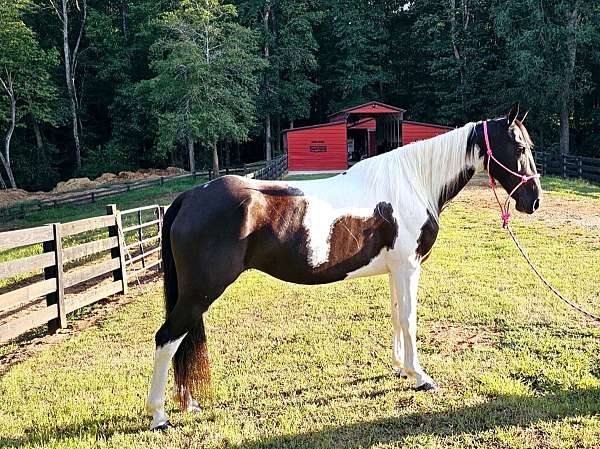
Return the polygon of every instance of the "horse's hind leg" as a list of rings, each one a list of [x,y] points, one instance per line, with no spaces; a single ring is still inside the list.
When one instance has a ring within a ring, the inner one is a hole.
[[[201,315],[195,316],[191,310],[185,310],[185,303],[179,301],[164,323],[155,335],[156,348],[155,352],[153,376],[146,406],[148,412],[152,414],[152,422],[150,426],[150,430],[164,430],[170,426],[164,407],[169,365],[180,345],[186,336],[199,321]]]

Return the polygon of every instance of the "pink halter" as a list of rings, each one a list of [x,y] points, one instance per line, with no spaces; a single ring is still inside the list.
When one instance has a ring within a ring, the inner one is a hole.
[[[489,184],[494,194],[501,211],[501,216],[503,224],[502,227],[507,228],[511,216],[509,210],[510,204],[509,202],[516,190],[533,179],[539,178],[540,174],[536,174],[529,176],[523,175],[510,169],[503,164],[493,155],[489,140],[487,124],[487,120],[483,122],[484,136],[488,158],[487,165],[487,169],[489,180]],[[492,159],[504,170],[520,179],[520,181],[518,185],[512,189],[503,205],[500,200],[496,190],[496,183],[490,172],[490,162]]]

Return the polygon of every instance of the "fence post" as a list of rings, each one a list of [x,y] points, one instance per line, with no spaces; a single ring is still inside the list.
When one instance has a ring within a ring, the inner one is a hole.
[[[63,265],[63,256],[61,232],[61,227],[60,223],[52,223],[53,233],[53,240],[49,241],[43,243],[43,252],[53,252],[55,256],[55,264],[44,269],[44,279],[50,279],[54,278],[56,281],[56,291],[46,295],[46,304],[51,305],[56,304],[58,309],[57,318],[53,319],[48,322],[48,333],[55,333],[60,328],[65,328],[67,324],[66,312],[64,300],[64,285],[63,278],[64,274]]]
[[[158,231],[159,235],[158,242],[160,248],[159,253],[159,259],[160,261],[158,265],[158,270],[162,270],[163,266],[162,259],[163,256],[162,251],[162,233],[165,210],[165,206],[159,206],[157,211],[159,223],[158,224]]]
[[[118,242],[118,246],[111,249],[111,258],[119,258],[120,261],[119,268],[113,271],[113,277],[114,281],[121,281],[123,294],[126,294],[128,289],[127,280],[127,276],[125,258],[126,245],[122,229],[122,222],[121,215],[115,204],[108,204],[106,208],[107,215],[113,215],[115,218],[115,225],[109,227],[108,229],[110,237],[117,237]]]
[[[583,179],[583,168],[582,157],[580,156],[577,157],[578,165],[578,174],[579,179]]]
[[[567,178],[567,170],[566,159],[566,155],[564,154],[562,154],[562,162],[563,174],[563,178]]]
[[[142,211],[138,209],[137,215],[137,219],[139,227],[140,226],[137,231],[138,237],[139,246],[141,255],[142,255],[141,262],[142,268],[145,268],[145,265],[144,250],[142,242],[143,238],[143,231],[141,226],[142,224]]]

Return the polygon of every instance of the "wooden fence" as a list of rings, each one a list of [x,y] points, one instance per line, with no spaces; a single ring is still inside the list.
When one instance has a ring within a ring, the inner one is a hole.
[[[0,343],[13,339],[26,332],[46,324],[50,333],[67,326],[67,314],[115,294],[126,294],[129,282],[137,282],[148,269],[161,269],[161,229],[166,206],[153,205],[119,211],[115,204],[107,206],[106,215],[65,223],[57,223],[31,228],[0,233],[0,251],[7,260],[0,263],[0,294]],[[287,169],[287,158],[285,155],[247,176],[259,179],[280,179]]]
[[[551,153],[540,151],[534,151],[535,158],[538,171],[543,175],[554,175],[566,178],[578,178],[600,183],[600,158],[592,158],[579,156]]]
[[[5,223],[18,219],[23,218],[29,213],[53,208],[64,205],[81,205],[93,203],[107,197],[127,192],[163,185],[170,182],[186,179],[197,179],[204,178],[209,180],[213,178],[213,169],[186,174],[160,177],[110,185],[105,187],[101,187],[83,192],[76,192],[54,196],[50,198],[19,203],[14,205],[0,208],[0,222]],[[222,174],[234,174],[246,176],[266,166],[266,162],[262,161],[256,163],[248,164],[238,167],[227,167],[222,170]]]

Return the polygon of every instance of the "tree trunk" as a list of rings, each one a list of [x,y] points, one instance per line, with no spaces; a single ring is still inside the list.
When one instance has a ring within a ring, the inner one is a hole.
[[[188,153],[190,172],[193,173],[196,171],[195,160],[194,147],[194,143],[192,139],[188,137],[187,141]]]
[[[213,175],[215,178],[219,176],[219,160],[217,144],[215,142],[212,146],[213,162]]]
[[[12,136],[15,128],[16,120],[16,100],[13,93],[12,88],[12,81],[9,85],[10,89],[9,95],[10,105],[10,122],[9,127],[5,136],[4,145],[4,153],[2,156],[1,161],[5,169],[11,188],[17,188],[16,183],[13,174],[11,166],[10,155],[10,145]]]
[[[561,100],[560,125],[560,152],[563,154],[569,154],[570,150],[569,133],[570,135],[569,120],[569,101],[566,93],[563,93]]]
[[[567,11],[567,46],[569,58],[566,65],[564,83],[561,96],[560,111],[560,150],[562,154],[570,154],[570,127],[569,122],[573,97],[573,86],[574,72],[576,61],[576,55],[577,45],[576,47],[577,30],[579,19],[577,4],[575,4],[572,11]]]
[[[226,144],[224,150],[225,152],[225,166],[227,167],[231,167],[231,143]]]
[[[79,126],[78,107],[76,99],[75,85],[74,66],[86,16],[86,0],[83,1],[83,16],[80,30],[76,46],[72,54],[69,44],[68,12],[67,5],[67,0],[62,0],[62,14],[61,18],[63,23],[63,46],[65,73],[67,91],[70,102],[70,108],[72,123],[72,129],[75,147],[75,160],[77,169],[81,169],[81,150],[79,134]]]
[[[272,140],[271,131],[271,118],[269,114],[267,113],[265,120],[265,156],[267,161],[270,161],[272,159],[272,155],[271,138]]]
[[[269,62],[270,55],[269,40],[269,21],[271,10],[271,6],[270,1],[267,1],[265,5],[263,20],[264,34],[265,42],[263,50],[263,54],[266,61]],[[265,128],[265,158],[268,162],[272,159],[271,134],[271,118],[268,109],[269,107],[267,103],[266,107]],[[270,83],[268,70],[265,71],[264,86],[265,100],[270,96]]]
[[[36,141],[36,146],[38,153],[38,155],[41,155],[44,149],[44,144],[42,135],[39,124],[36,118],[32,116],[32,125]]]
[[[276,144],[275,149],[277,154],[281,154],[281,117],[279,114],[277,117],[276,124],[276,128],[275,132],[276,138]]]

